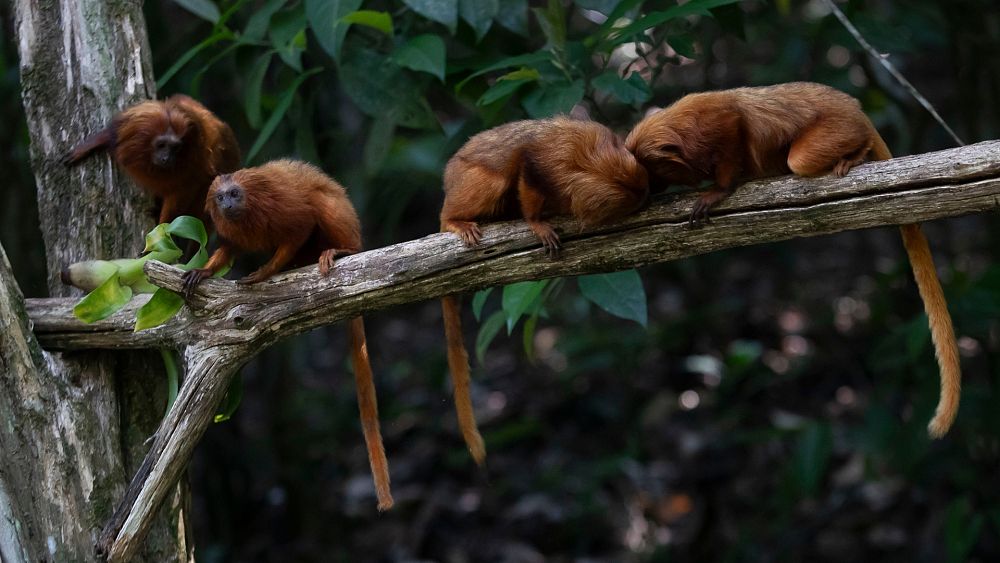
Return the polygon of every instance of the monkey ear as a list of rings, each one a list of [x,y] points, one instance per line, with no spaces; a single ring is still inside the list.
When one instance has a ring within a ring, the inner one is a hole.
[[[660,145],[659,150],[663,153],[679,156],[683,156],[681,148],[678,144],[670,143]]]

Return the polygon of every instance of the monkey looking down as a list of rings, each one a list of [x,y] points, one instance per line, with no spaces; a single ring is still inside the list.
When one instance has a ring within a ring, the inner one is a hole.
[[[158,217],[159,223],[166,223],[181,215],[190,215],[206,220],[204,205],[206,193],[216,175],[232,172],[239,168],[241,157],[239,147],[231,128],[201,104],[186,95],[174,95],[162,101],[144,101],[130,107],[115,116],[110,125],[81,142],[62,161],[69,167],[98,150],[107,150],[115,160],[137,184],[152,195],[160,206]]]
[[[251,284],[266,280],[289,265],[304,260],[318,264],[320,273],[326,276],[334,265],[336,257],[359,253],[362,249],[360,221],[343,187],[317,168],[307,163],[290,160],[276,160],[255,168],[248,168],[220,176],[212,183],[204,204],[214,224],[221,243],[203,268],[190,270],[183,275],[185,296],[190,296],[202,279],[212,275],[232,260],[236,253],[246,251],[274,252],[271,259],[256,271],[236,282],[240,284]],[[349,323],[350,344],[363,430],[380,510],[386,510],[393,506],[387,462],[379,426],[376,394],[367,349],[363,320],[359,315]]]
[[[596,122],[557,117],[549,119],[518,121],[499,126],[473,136],[448,162],[444,172],[445,198],[440,216],[441,230],[455,232],[467,246],[477,245],[481,237],[479,222],[523,218],[551,257],[555,257],[560,249],[560,238],[546,219],[558,215],[570,215],[586,227],[614,221],[639,209],[646,201],[649,189],[646,171],[610,129]],[[450,368],[460,429],[474,460],[481,466],[485,459],[485,447],[476,425],[469,394],[469,365],[461,331],[460,310],[457,296],[442,298],[442,305]]]
[[[653,188],[663,189],[670,184],[696,185],[705,180],[714,181],[714,186],[700,196],[690,215],[693,224],[707,219],[709,210],[732,192],[737,184],[744,181],[789,173],[807,177],[832,173],[842,177],[854,166],[868,160],[886,160],[893,156],[856,99],[845,93],[821,84],[800,82],[764,87],[749,87],[687,95],[668,107],[649,115],[635,126],[626,139],[626,146],[649,171]],[[931,436],[940,437],[950,428],[957,413],[960,394],[960,364],[952,323],[927,241],[917,224],[900,226],[903,240],[926,312],[941,376],[941,397],[935,414],[928,427]]]

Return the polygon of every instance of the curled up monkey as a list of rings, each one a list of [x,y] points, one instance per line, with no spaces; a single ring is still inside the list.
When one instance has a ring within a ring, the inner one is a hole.
[[[516,121],[476,134],[449,160],[444,172],[445,197],[440,216],[441,230],[454,233],[468,246],[477,246],[481,238],[480,222],[524,219],[550,256],[557,257],[561,246],[560,238],[547,219],[557,215],[570,215],[586,227],[614,221],[638,210],[646,201],[649,189],[646,171],[611,130],[596,122],[558,117],[550,119]],[[461,330],[461,314],[457,296],[446,296],[442,301],[448,356],[460,429],[472,457],[481,466],[485,460],[485,447],[477,427],[469,394],[470,368]]]
[[[692,225],[707,220],[710,209],[731,193],[743,181],[790,173],[808,177],[832,173],[842,177],[860,162],[891,159],[891,152],[854,97],[821,84],[802,82],[763,87],[745,88],[691,94],[641,120],[626,137],[627,147],[649,171],[653,188],[662,188],[669,184],[696,185],[707,180],[715,184],[699,197],[691,213]],[[941,397],[928,429],[932,437],[944,436],[955,420],[960,399],[960,363],[953,327],[926,237],[918,224],[900,226],[902,238],[927,315],[941,378]]]

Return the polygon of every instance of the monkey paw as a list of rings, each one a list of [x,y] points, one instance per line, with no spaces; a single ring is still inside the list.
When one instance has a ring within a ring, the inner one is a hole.
[[[258,271],[251,273],[251,274],[237,280],[236,279],[236,283],[240,285],[245,285],[254,284],[262,281],[267,278],[267,275],[258,270]]]
[[[558,259],[561,248],[560,238],[550,224],[539,222],[529,223],[530,228],[540,240],[550,259]]]
[[[192,269],[184,274],[182,277],[183,283],[182,289],[185,298],[189,298],[201,281],[211,273],[206,269]]]
[[[699,227],[711,223],[709,212],[712,208],[726,197],[727,192],[722,190],[712,189],[700,196],[693,207],[689,220],[688,225],[691,228]]]
[[[861,160],[855,160],[841,159],[835,166],[833,170],[834,175],[838,177],[842,177],[846,175],[854,166],[861,163]]]
[[[318,265],[319,271],[321,275],[326,276],[334,266],[337,255],[337,251],[333,249],[329,249],[324,251],[323,251],[319,258]]]

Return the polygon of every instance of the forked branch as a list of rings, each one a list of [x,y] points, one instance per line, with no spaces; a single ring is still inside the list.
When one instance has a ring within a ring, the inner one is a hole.
[[[753,182],[741,187],[713,212],[711,225],[693,230],[686,223],[696,195],[689,193],[660,196],[648,209],[617,224],[583,232],[571,221],[555,222],[565,245],[560,260],[549,260],[530,230],[519,221],[486,226],[481,246],[468,250],[452,234],[437,234],[340,259],[330,277],[320,277],[315,267],[290,272],[247,288],[222,279],[203,282],[188,307],[167,325],[137,333],[131,331],[137,302],[107,320],[85,326],[72,316],[73,299],[29,299],[28,309],[37,337],[44,347],[56,350],[167,347],[184,348],[187,376],[179,396],[158,430],[150,453],[100,540],[101,547],[113,562],[126,560],[137,550],[155,512],[183,470],[235,371],[255,353],[277,340],[370,311],[518,281],[618,270],[735,247],[864,228],[917,222],[1000,209],[1000,140],[965,147],[862,165],[843,178],[825,177],[812,179],[784,178]],[[180,269],[150,261],[145,268],[153,284],[177,291],[181,286]]]

